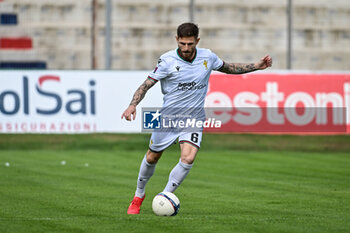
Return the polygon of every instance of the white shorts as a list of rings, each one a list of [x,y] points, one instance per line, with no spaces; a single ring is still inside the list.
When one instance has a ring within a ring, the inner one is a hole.
[[[202,132],[153,132],[151,136],[149,147],[150,150],[156,152],[160,152],[164,150],[176,142],[177,138],[179,143],[181,143],[186,142],[191,144],[199,149],[202,137]]]

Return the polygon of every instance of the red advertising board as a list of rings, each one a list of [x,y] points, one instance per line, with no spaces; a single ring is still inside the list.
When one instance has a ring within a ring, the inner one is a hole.
[[[256,132],[279,133],[350,133],[350,74],[325,74],[261,73],[250,73],[252,74],[237,75],[213,74],[210,79],[209,90],[206,99],[206,105],[207,117],[214,118],[222,122],[222,126],[218,128],[205,129],[212,132]]]

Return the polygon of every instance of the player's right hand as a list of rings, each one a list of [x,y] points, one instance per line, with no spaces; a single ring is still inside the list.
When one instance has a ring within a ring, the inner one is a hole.
[[[130,105],[124,112],[121,117],[122,120],[123,118],[123,117],[128,121],[135,120],[136,116],[136,107],[132,105]]]

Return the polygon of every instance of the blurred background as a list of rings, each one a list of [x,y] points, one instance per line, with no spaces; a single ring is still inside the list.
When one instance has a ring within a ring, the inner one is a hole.
[[[350,0],[254,0],[247,1],[231,0],[174,0],[170,1],[156,0],[59,0],[0,0],[1,23],[0,28],[0,69],[49,69],[88,70],[93,69],[106,70],[146,70],[153,69],[159,56],[166,51],[176,48],[175,37],[177,25],[187,21],[193,21],[199,25],[201,39],[199,47],[209,48],[225,61],[238,62],[251,62],[268,53],[274,58],[274,70],[290,69],[320,71],[329,70],[350,70]]]

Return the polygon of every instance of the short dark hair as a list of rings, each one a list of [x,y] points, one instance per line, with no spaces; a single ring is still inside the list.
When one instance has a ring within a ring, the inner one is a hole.
[[[177,36],[180,37],[192,37],[198,38],[199,33],[199,29],[197,25],[193,23],[187,22],[189,23],[184,23],[178,26],[177,31]]]

